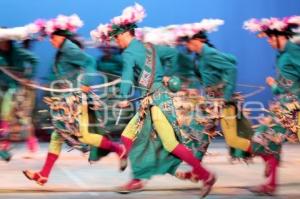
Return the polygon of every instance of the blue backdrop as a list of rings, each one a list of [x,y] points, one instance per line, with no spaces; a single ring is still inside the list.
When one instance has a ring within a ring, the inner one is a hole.
[[[258,39],[252,34],[242,29],[243,21],[253,17],[281,17],[291,15],[299,15],[300,7],[299,1],[293,0],[252,0],[250,1],[244,0],[142,0],[137,0],[137,2],[143,5],[146,9],[148,16],[139,26],[159,26],[180,23],[198,22],[203,18],[220,18],[225,20],[225,25],[221,27],[219,31],[211,34],[210,39],[220,50],[234,54],[238,60],[238,82],[260,85],[265,85],[265,76],[274,75],[274,69],[276,52],[268,46],[267,42],[263,39]],[[136,1],[128,0],[111,0],[107,1],[101,0],[8,0],[10,1],[0,0],[0,25],[7,26],[21,26],[33,21],[38,18],[52,18],[60,14],[70,14],[77,13],[84,20],[85,26],[78,32],[85,37],[89,39],[89,32],[93,29],[100,23],[106,23],[113,17],[120,14],[123,8],[134,3]],[[38,80],[47,75],[47,73],[52,63],[55,51],[47,40],[35,44],[33,50],[37,53],[41,60],[40,66],[38,70]],[[256,100],[259,99],[266,103],[272,96],[268,88],[266,91],[252,98]],[[89,53],[97,56],[99,52],[89,49]],[[238,90],[243,89],[238,86]]]

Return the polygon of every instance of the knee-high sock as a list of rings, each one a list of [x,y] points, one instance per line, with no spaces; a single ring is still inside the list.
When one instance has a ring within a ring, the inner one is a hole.
[[[104,136],[103,136],[101,140],[101,142],[99,146],[99,148],[105,149],[111,151],[115,152],[120,156],[122,153],[122,149],[120,145],[114,142],[113,142]]]
[[[268,160],[269,165],[270,169],[270,175],[268,185],[270,185],[270,186],[275,188],[277,184],[277,177],[279,162],[276,158],[276,157],[272,155]]]
[[[193,153],[182,144],[178,144],[172,152],[172,154],[176,156],[193,167],[193,172],[198,175],[200,179],[205,181],[206,180],[209,178],[210,174],[209,170],[208,172],[204,167],[202,167],[201,163],[193,154]]]
[[[38,141],[36,137],[34,136],[30,136],[27,140],[27,147],[30,152],[36,152],[38,149]]]
[[[55,163],[58,158],[58,155],[52,153],[48,153],[47,156],[46,160],[42,169],[40,172],[40,173],[43,177],[47,177],[47,179]]]
[[[6,140],[3,141],[1,141],[0,144],[0,150],[7,151],[9,150],[11,142],[10,144],[10,141]]]
[[[133,142],[133,140],[126,137],[122,135],[121,137],[121,141],[124,145],[126,149],[126,154],[128,155],[131,150]]]

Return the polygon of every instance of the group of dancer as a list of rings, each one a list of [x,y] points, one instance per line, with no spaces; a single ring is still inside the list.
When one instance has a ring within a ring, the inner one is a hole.
[[[135,99],[132,91],[138,88],[140,97],[136,112],[121,134],[120,143],[112,141],[102,129],[95,126],[89,127],[90,123],[94,122],[101,113],[101,103],[106,100],[97,95],[97,86],[93,85],[91,76],[82,76],[82,74],[91,74],[96,72],[96,62],[93,57],[84,52],[83,47],[75,33],[84,23],[76,16],[62,16],[46,21],[38,21],[25,28],[28,34],[39,33],[44,37],[48,35],[53,46],[58,49],[55,58],[54,68],[58,80],[68,80],[76,87],[71,89],[66,82],[62,81],[55,91],[62,90],[61,95],[45,99],[51,110],[54,130],[51,136],[48,153],[43,166],[40,171],[23,170],[25,176],[41,185],[46,183],[54,165],[60,154],[64,142],[70,145],[85,144],[102,151],[102,155],[114,151],[120,159],[120,170],[124,171],[127,166],[127,160],[131,161],[132,180],[119,188],[119,193],[127,193],[142,190],[151,176],[170,173],[180,179],[195,182],[202,182],[200,197],[208,195],[216,181],[216,175],[201,164],[209,146],[211,138],[217,134],[219,122],[223,135],[233,157],[242,157],[249,158],[260,155],[266,165],[264,175],[267,179],[263,185],[252,187],[249,190],[257,194],[273,195],[277,187],[277,174],[281,153],[281,146],[285,141],[298,142],[300,119],[299,105],[300,93],[300,46],[289,40],[297,34],[295,30],[300,24],[300,17],[294,16],[281,19],[275,18],[258,20],[254,18],[244,23],[244,28],[253,32],[259,32],[258,37],[266,37],[271,47],[278,51],[276,66],[278,75],[276,78],[268,77],[267,82],[276,96],[265,117],[261,119],[254,129],[251,122],[242,114],[238,103],[243,100],[243,96],[236,94],[237,63],[234,56],[220,51],[211,44],[208,38],[208,33],[216,30],[224,21],[217,19],[205,19],[198,23],[178,25],[156,28],[137,28],[137,24],[146,16],[145,9],[139,4],[124,9],[122,15],[114,18],[107,24],[102,24],[91,32],[92,39],[102,45],[116,45],[122,52],[120,61],[111,61],[107,66],[114,67],[121,64],[122,72],[118,70],[115,74],[121,73],[119,95],[123,99],[117,104],[120,109],[127,109]],[[184,91],[175,75],[179,71],[188,72],[194,78],[182,79],[185,84]],[[2,41],[1,31],[14,31],[7,29],[0,29],[1,48],[0,61],[7,59],[1,47],[9,41]],[[182,171],[177,168],[183,161],[192,167],[190,171]],[[1,66],[22,66],[22,63],[1,61]],[[14,58],[19,61],[23,56],[16,54]],[[34,59],[27,60],[32,65],[36,64]],[[200,86],[204,91],[204,96],[200,95]],[[2,118],[2,130],[6,120]],[[21,83],[28,86],[27,81]]]

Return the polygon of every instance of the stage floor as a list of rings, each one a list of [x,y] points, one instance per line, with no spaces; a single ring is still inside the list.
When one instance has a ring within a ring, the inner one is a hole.
[[[24,144],[16,144],[12,151],[14,155],[12,160],[8,163],[0,161],[0,198],[11,199],[37,198],[41,199],[46,198],[57,199],[81,198],[92,199],[96,198],[107,199],[111,199],[120,198],[124,199],[135,198],[152,199],[156,198],[177,199],[181,198],[190,199],[194,199],[199,198],[198,195],[201,184],[196,184],[185,181],[181,181],[169,175],[155,177],[148,182],[144,192],[134,193],[127,195],[121,195],[114,192],[119,185],[121,185],[130,178],[130,170],[128,169],[123,173],[118,172],[118,161],[116,156],[112,154],[97,163],[91,164],[87,161],[87,157],[76,151],[67,152],[67,149],[63,152],[54,169],[46,185],[40,186],[24,177],[21,170],[30,169],[37,170],[42,166],[47,150],[47,144],[42,144],[40,150],[33,159],[24,159],[27,153]],[[219,178],[209,198],[258,198],[247,190],[247,187],[260,184],[264,181],[263,176],[263,166],[262,161],[258,158],[254,158],[254,164],[248,165],[244,163],[230,164],[225,146],[221,140],[211,145],[208,156],[204,160],[204,165],[216,173]],[[276,198],[300,198],[300,145],[295,145],[285,144],[283,150],[283,159],[280,169],[280,186]],[[188,169],[186,165],[182,165],[182,169]],[[259,197],[262,198],[275,198],[273,197]]]

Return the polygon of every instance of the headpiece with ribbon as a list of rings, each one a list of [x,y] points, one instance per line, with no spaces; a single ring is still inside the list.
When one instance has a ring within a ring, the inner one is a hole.
[[[30,39],[36,34],[40,32],[41,30],[41,25],[40,27],[37,21],[36,22],[28,24],[24,26],[20,27],[6,28],[1,28],[0,26],[0,41],[7,40],[14,40],[21,41],[25,40]]]
[[[245,21],[243,27],[247,30],[251,32],[258,32],[258,36],[260,37],[264,37],[272,35],[281,35],[289,37],[289,38],[297,34],[297,29],[300,25],[300,16],[288,16],[290,17],[278,18],[273,18],[275,17],[269,18],[257,19],[253,18],[249,20]]]
[[[44,23],[44,30],[47,35],[56,34],[64,36],[68,36],[72,35],[80,28],[84,25],[83,21],[80,19],[78,15],[74,14],[69,16],[63,15],[59,15],[55,18],[48,20]]]
[[[141,28],[136,29],[136,37],[144,42],[149,42],[154,44],[165,45],[169,45],[173,46],[177,44],[179,40],[186,39],[190,39],[197,34],[201,33],[201,34],[205,35],[207,33],[214,32],[212,31],[217,31],[219,26],[224,24],[224,21],[220,19],[203,19],[202,21],[195,23],[184,24],[178,25],[171,25],[163,27],[153,28],[149,27]]]
[[[132,30],[136,28],[137,28],[137,23],[142,21],[145,18],[146,14],[145,9],[141,5],[136,3],[134,6],[130,6],[124,9],[121,15],[113,18],[110,23],[104,24],[100,24],[96,29],[91,31],[91,35],[92,39],[98,42],[106,42],[110,40],[113,37],[124,32]]]

